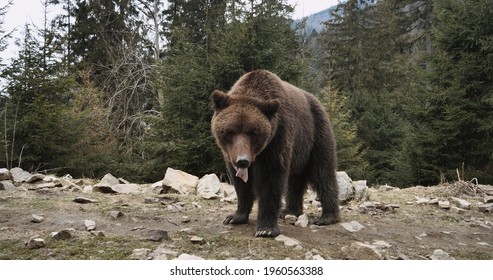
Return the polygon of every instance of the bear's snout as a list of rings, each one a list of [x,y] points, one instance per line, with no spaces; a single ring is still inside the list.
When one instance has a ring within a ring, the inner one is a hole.
[[[236,162],[236,166],[239,168],[248,168],[250,164],[250,162],[249,158],[245,155],[240,155],[239,157],[238,155]]]

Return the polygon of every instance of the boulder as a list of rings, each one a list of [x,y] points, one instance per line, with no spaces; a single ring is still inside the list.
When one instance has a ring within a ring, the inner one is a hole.
[[[11,174],[9,170],[5,168],[0,168],[0,181],[6,180],[10,180],[12,179]]]
[[[124,194],[137,194],[142,193],[142,190],[140,185],[136,184],[118,184],[111,186],[111,188],[114,192]]]
[[[364,201],[368,199],[369,191],[366,180],[357,180],[359,181],[354,181],[353,184],[355,194],[354,195],[354,199]]]
[[[14,169],[13,167],[10,171],[12,178],[13,182],[17,183],[21,183],[26,182],[31,179],[32,175],[28,172],[23,170],[23,169],[16,167]]]
[[[103,186],[111,186],[115,185],[120,184],[120,181],[114,176],[110,173],[108,173],[102,178],[99,184],[96,185]]]
[[[221,183],[219,179],[216,174],[209,174],[204,176],[198,181],[197,190],[197,195],[203,198],[208,199],[218,198],[221,192]]]
[[[16,190],[16,187],[9,181],[0,181],[0,190],[12,191]]]
[[[354,197],[354,193],[355,193],[351,178],[350,178],[346,172],[342,171],[338,172],[336,172],[338,188],[339,188],[339,200],[340,202],[344,202],[348,201]]]
[[[173,192],[183,194],[194,194],[199,180],[199,178],[197,177],[182,171],[173,169],[169,167],[166,172],[165,176],[162,182],[166,192]]]

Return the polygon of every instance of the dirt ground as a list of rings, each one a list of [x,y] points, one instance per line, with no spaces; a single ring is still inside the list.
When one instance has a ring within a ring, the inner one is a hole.
[[[483,200],[483,196],[463,191],[451,185],[434,187],[417,187],[384,191],[370,188],[369,202],[379,202],[383,207],[368,209],[359,207],[362,201],[354,201],[342,206],[342,223],[356,221],[365,227],[358,232],[350,232],[338,224],[322,227],[309,226],[304,228],[291,225],[279,218],[279,224],[282,234],[300,241],[301,246],[289,247],[275,239],[253,238],[256,219],[255,205],[248,225],[222,225],[223,219],[235,210],[236,202],[222,202],[218,200],[207,200],[194,196],[175,195],[79,193],[55,189],[32,191],[0,191],[0,259],[132,259],[134,249],[148,248],[146,258],[157,257],[159,250],[166,252],[158,258],[172,259],[183,253],[190,254],[207,259],[304,259],[312,255],[319,255],[325,259],[345,259],[349,258],[366,259],[367,255],[347,255],[342,248],[356,242],[372,244],[380,240],[389,245],[379,249],[384,259],[429,259],[436,249],[441,249],[456,259],[493,259],[493,217],[491,213],[482,213],[475,205]],[[458,214],[441,208],[436,204],[417,204],[417,197],[448,199],[453,196],[462,198],[473,204],[471,209]],[[67,240],[54,240],[50,234],[67,228],[75,228],[75,235]],[[26,243],[33,235],[45,239],[46,245],[37,249],[28,249]],[[148,240],[149,230],[158,229],[166,231],[168,236],[159,241]],[[305,211],[311,219],[319,215],[319,208],[307,202]],[[96,224],[96,229],[89,232],[84,225],[84,220],[93,220]],[[76,203],[73,199],[79,196],[95,200],[91,203]],[[43,221],[36,223],[31,221],[33,214],[43,216]],[[121,217],[111,217],[112,210],[124,213]]]

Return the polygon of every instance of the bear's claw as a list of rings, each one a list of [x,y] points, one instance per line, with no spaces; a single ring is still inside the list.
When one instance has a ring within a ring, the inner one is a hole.
[[[269,228],[265,229],[258,229],[255,233],[255,237],[277,237],[280,233],[280,232],[278,228]]]
[[[223,222],[223,224],[227,225],[230,224],[244,224],[248,223],[248,218],[243,215],[231,214],[233,215],[228,215]]]

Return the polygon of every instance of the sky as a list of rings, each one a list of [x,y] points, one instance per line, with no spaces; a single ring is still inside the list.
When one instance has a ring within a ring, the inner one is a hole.
[[[23,25],[28,22],[39,26],[43,20],[43,7],[40,0],[14,0],[5,18],[5,22],[3,26],[4,30],[10,31],[17,27],[17,31],[13,37],[19,37],[19,30],[23,30]],[[295,10],[293,16],[294,19],[298,19],[312,14],[337,4],[340,0],[288,0],[288,4],[295,5]],[[13,56],[16,51],[13,41],[9,43],[9,48],[5,52],[0,54],[4,58]],[[4,5],[8,0],[0,0],[0,5]],[[51,11],[53,15],[56,13]]]

